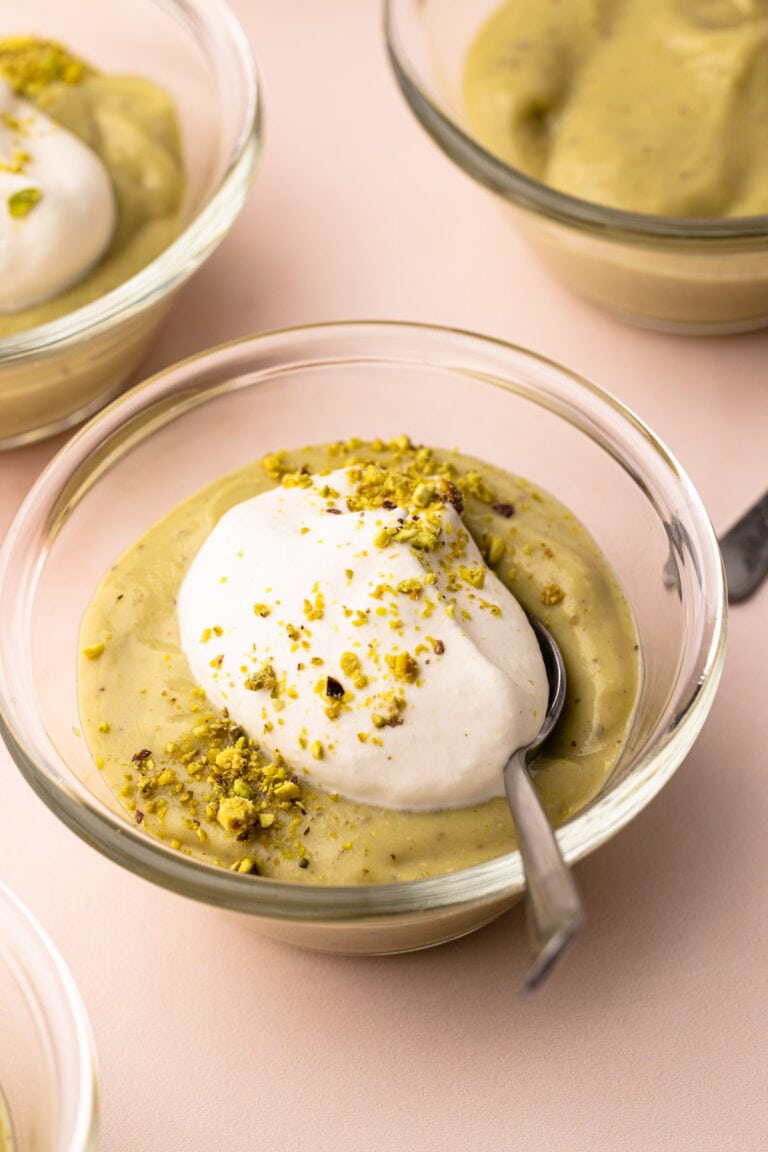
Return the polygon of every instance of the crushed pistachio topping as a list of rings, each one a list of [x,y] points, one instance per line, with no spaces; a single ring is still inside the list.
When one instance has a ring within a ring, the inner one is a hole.
[[[403,521],[399,520],[382,528],[375,538],[374,543],[377,547],[385,548],[393,542],[408,543],[416,551],[431,551],[437,548],[441,540],[442,534],[442,520],[438,517],[429,517],[425,515],[416,523],[415,519]]]
[[[548,606],[553,606],[560,603],[565,598],[565,593],[557,583],[549,583],[542,589],[540,598],[543,605]]]
[[[304,601],[304,613],[309,621],[322,619],[325,608],[325,600],[322,592],[317,590],[314,597],[314,601],[310,601],[307,597]]]
[[[403,712],[406,707],[406,702],[403,696],[391,691],[383,694],[377,701],[383,711],[371,713],[371,721],[375,729],[400,726],[403,722]]]
[[[418,662],[407,652],[400,652],[396,654],[387,654],[386,659],[387,663],[392,670],[396,679],[410,683],[413,683],[417,678],[419,670]]]
[[[304,786],[278,750],[268,755],[257,742],[247,737],[228,715],[212,711],[198,715],[193,727],[168,744],[157,754],[147,747],[133,753],[121,795],[133,806],[138,824],[150,817],[157,819],[162,827],[171,804],[185,811],[184,824],[202,844],[208,841],[212,825],[222,830],[237,841],[259,844],[268,831],[270,846],[284,846],[284,841],[295,832],[295,821],[304,818],[306,807]],[[249,854],[235,870],[258,873],[257,862]]]
[[[504,540],[499,536],[494,534],[488,538],[485,549],[485,557],[486,561],[490,567],[495,567],[499,562],[504,554],[506,547]]]
[[[0,39],[0,74],[17,94],[27,98],[34,98],[54,83],[78,84],[94,72],[83,61],[72,54],[59,42],[41,39],[33,36],[15,36]]]
[[[219,802],[217,817],[219,824],[227,831],[238,833],[250,830],[253,826],[258,817],[258,811],[255,805],[249,800],[238,795],[225,797]]]
[[[343,672],[349,676],[353,676],[360,671],[360,659],[356,654],[350,651],[345,651],[340,658],[340,666]]]
[[[470,567],[462,565],[459,568],[459,573],[462,579],[479,589],[483,588],[485,581],[485,569],[480,567]]]
[[[252,691],[268,691],[272,697],[278,695],[279,683],[274,668],[271,661],[265,661],[257,670],[249,675],[245,680],[245,687]]]
[[[261,461],[262,466],[269,477],[274,481],[279,483],[284,475],[291,470],[285,463],[286,452],[282,451],[266,454]]]
[[[35,187],[29,187],[20,189],[10,195],[7,199],[8,212],[12,217],[21,219],[27,216],[36,206],[42,198],[43,194],[39,188]]]
[[[24,173],[32,158],[28,152],[20,148],[14,148],[9,159],[0,158],[0,171],[18,175]],[[12,131],[22,133],[23,125],[15,118],[7,114],[0,115],[0,121]]]
[[[396,592],[407,595],[414,599],[418,599],[426,586],[436,583],[437,576],[433,573],[428,573],[423,577],[419,578],[417,577],[404,579],[398,582],[396,586]]]

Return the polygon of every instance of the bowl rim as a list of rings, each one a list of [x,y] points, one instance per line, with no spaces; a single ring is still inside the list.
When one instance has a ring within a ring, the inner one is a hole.
[[[263,98],[261,81],[256,59],[244,30],[225,0],[149,0],[187,29],[199,27],[202,35],[214,35],[219,49],[223,44],[232,73],[239,76],[245,95],[245,110],[225,170],[214,191],[171,244],[130,278],[95,300],[55,319],[0,340],[0,365],[4,366],[51,354],[88,336],[106,332],[148,308],[181,284],[198,268],[242,207],[257,162],[262,136]]]
[[[379,339],[402,337],[414,345],[414,358],[397,357],[398,363],[427,364],[422,343],[445,343],[456,356],[486,353],[490,364],[498,355],[520,363],[542,367],[579,389],[590,404],[621,425],[638,445],[654,450],[670,484],[689,512],[698,532],[694,557],[710,595],[704,616],[704,638],[698,650],[697,677],[691,680],[662,739],[638,761],[631,774],[556,831],[563,856],[572,863],[612,837],[648,803],[675,771],[703,726],[719,682],[724,657],[727,613],[724,576],[717,539],[700,497],[674,456],[639,417],[611,394],[553,360],[509,342],[462,329],[422,323],[355,320],[296,326],[247,336],[198,353],[164,369],[128,391],[84,425],[46,466],[18,509],[0,549],[0,618],[24,621],[30,614],[34,590],[45,558],[45,550],[24,568],[25,537],[47,542],[58,513],[73,506],[90,485],[77,481],[91,469],[94,483],[111,462],[135,444],[143,426],[146,435],[226,390],[243,387],[242,370],[227,372],[242,356],[250,356],[248,387],[286,369],[279,359],[280,348],[297,341]],[[253,878],[203,863],[167,847],[101,807],[90,793],[79,795],[63,778],[60,758],[43,725],[33,734],[45,750],[36,747],[24,720],[19,720],[19,672],[8,644],[0,647],[0,733],[27,782],[48,806],[85,841],[116,862],[161,886],[217,906],[277,920],[338,921],[415,913],[517,895],[524,887],[522,860],[517,850],[465,869],[428,878],[375,885],[317,886],[261,877],[257,886]],[[311,360],[290,359],[290,366],[326,363],[315,354]],[[372,350],[356,359],[381,363],[382,355]],[[592,411],[581,428],[583,432],[596,426]],[[216,381],[212,383],[202,368],[215,366]],[[536,388],[551,401],[552,393],[539,381]],[[511,389],[504,379],[491,377],[489,382]],[[573,416],[573,406],[566,401],[561,412]],[[337,349],[327,359],[343,363]],[[453,360],[444,360],[441,366],[457,368]]]
[[[516,205],[556,223],[599,235],[608,240],[624,239],[642,244],[654,239],[693,248],[705,241],[728,243],[762,240],[768,243],[768,214],[723,218],[693,218],[641,213],[618,209],[581,199],[547,185],[507,163],[482,145],[458,124],[446,109],[412,61],[401,37],[398,15],[403,0],[384,0],[383,21],[386,52],[401,93],[422,127],[456,164],[484,186]]]
[[[64,1152],[82,1152],[94,1148],[98,1123],[98,1084],[97,1061],[92,1029],[81,993],[67,964],[58,948],[35,915],[7,884],[0,880],[0,925],[11,930],[3,934],[2,948],[22,970],[28,980],[30,963],[44,968],[45,982],[37,981],[33,988],[48,1040],[53,1043],[55,1054],[55,1074],[61,1083],[62,1075],[72,1082],[77,1093],[70,1132],[56,1133],[54,1148]],[[59,1034],[52,1038],[53,1029]],[[66,1033],[62,1044],[62,1030]]]

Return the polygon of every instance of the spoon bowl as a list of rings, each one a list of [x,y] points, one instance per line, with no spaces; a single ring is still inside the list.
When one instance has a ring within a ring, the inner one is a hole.
[[[556,642],[546,627],[534,617],[528,617],[539,644],[549,684],[549,695],[546,715],[534,740],[513,752],[504,768],[504,785],[517,834],[526,880],[526,908],[535,958],[526,978],[527,988],[535,988],[552,967],[583,922],[583,909],[573,876],[562,855],[554,832],[542,807],[532,783],[529,768],[538,750],[557,724],[564,704],[566,687],[566,674],[562,655]]]

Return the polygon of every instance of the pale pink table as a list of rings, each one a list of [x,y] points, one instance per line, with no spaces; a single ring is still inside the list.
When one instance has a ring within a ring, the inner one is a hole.
[[[768,585],[754,601],[733,611],[722,689],[696,748],[663,793],[624,833],[577,867],[590,922],[571,954],[534,999],[520,997],[527,943],[521,909],[457,944],[397,959],[344,959],[304,953],[268,942],[206,910],[130,876],[84,845],[41,805],[0,750],[4,807],[0,873],[48,927],[79,981],[92,1021],[100,1060],[102,1152],[248,1152],[252,1149],[515,1152],[761,1152],[768,1147],[768,726],[764,646],[768,641]],[[186,289],[147,364],[146,373],[201,348],[248,332],[304,322],[348,318],[409,319],[468,327],[526,345],[580,371],[627,402],[666,441],[696,483],[719,532],[768,484],[768,333],[727,339],[681,339],[634,331],[569,297],[524,249],[493,199],[454,169],[413,122],[390,77],[381,42],[379,0],[234,0],[261,63],[266,95],[266,145],[250,203],[228,241]],[[57,442],[0,456],[0,528],[4,526]]]

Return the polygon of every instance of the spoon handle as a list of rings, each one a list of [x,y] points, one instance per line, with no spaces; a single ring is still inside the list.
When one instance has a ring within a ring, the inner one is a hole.
[[[725,568],[729,602],[734,603],[747,599],[757,588],[768,573],[768,492],[737,521],[719,541]]]
[[[561,853],[553,830],[537,796],[526,765],[525,750],[521,749],[511,756],[504,770],[505,789],[515,825],[526,878],[526,902],[534,959],[526,980],[527,987],[534,989],[549,971],[567,944],[583,923],[583,909],[573,876]]]

